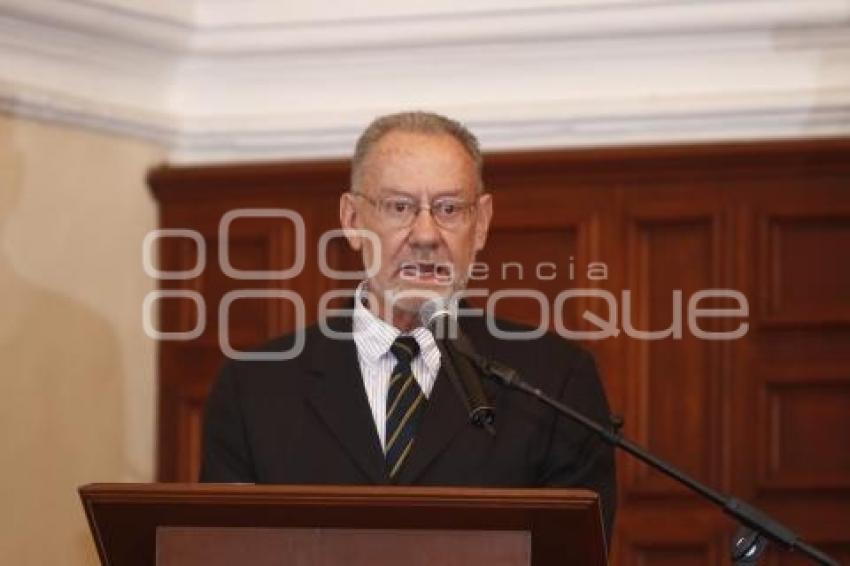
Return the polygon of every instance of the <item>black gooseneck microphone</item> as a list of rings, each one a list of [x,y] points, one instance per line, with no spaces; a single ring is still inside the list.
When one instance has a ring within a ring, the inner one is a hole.
[[[721,508],[724,512],[738,521],[743,526],[734,536],[731,548],[731,557],[734,565],[756,564],[767,545],[767,538],[775,541],[792,551],[800,551],[816,563],[828,566],[839,566],[836,561],[815,547],[804,542],[791,530],[760,510],[743,501],[717,491],[691,477],[637,444],[621,436],[617,430],[602,425],[557,400],[522,379],[517,371],[506,365],[479,355],[457,326],[454,339],[445,341],[445,347],[451,350],[456,358],[465,358],[470,361],[484,374],[502,384],[530,395],[598,435],[606,442],[625,451],[658,471],[672,478]],[[611,417],[612,424],[618,420]]]
[[[495,435],[495,411],[484,391],[479,372],[474,367],[469,357],[459,354],[458,348],[452,347],[453,336],[462,336],[457,326],[455,317],[444,301],[433,299],[423,304],[419,312],[420,322],[433,334],[448,376],[457,389],[467,408],[470,422],[486,430],[490,435]]]

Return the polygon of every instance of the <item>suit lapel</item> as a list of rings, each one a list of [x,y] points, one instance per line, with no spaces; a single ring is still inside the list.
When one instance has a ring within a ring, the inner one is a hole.
[[[418,479],[428,466],[448,445],[453,438],[462,431],[465,426],[473,426],[468,424],[468,414],[463,401],[442,366],[433,388],[427,407],[418,426],[412,450],[398,477],[398,482],[404,484],[414,483]]]
[[[364,387],[354,340],[334,340],[319,334],[312,358],[312,368],[316,375],[308,396],[308,401],[335,436],[349,456],[374,483],[385,483],[389,481],[385,469],[385,461]],[[351,332],[351,318],[341,318],[329,320],[329,326],[340,332]]]
[[[462,393],[449,377],[442,364],[428,404],[416,434],[416,438],[409,458],[398,476],[399,483],[407,484],[414,483],[420,478],[427,468],[449,445],[453,439],[464,431],[466,427],[475,427],[469,421],[468,411]],[[481,329],[470,321],[464,320],[462,326],[464,331],[481,354],[488,356],[492,355],[492,349]],[[502,388],[482,375],[483,386],[488,399],[495,408]],[[495,429],[499,427],[499,416],[497,411],[496,416]]]

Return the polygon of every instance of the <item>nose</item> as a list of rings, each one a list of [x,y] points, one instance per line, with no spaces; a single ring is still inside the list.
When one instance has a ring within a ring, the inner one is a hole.
[[[426,247],[436,247],[440,238],[439,230],[429,209],[422,208],[419,212],[412,225],[409,240],[412,245]]]

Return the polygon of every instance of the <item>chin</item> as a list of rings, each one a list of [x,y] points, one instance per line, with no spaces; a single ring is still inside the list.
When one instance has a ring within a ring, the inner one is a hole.
[[[393,306],[397,309],[409,312],[418,312],[424,303],[437,298],[442,299],[448,298],[454,291],[454,286],[443,284],[436,282],[420,282],[406,281],[395,287],[390,293]]]

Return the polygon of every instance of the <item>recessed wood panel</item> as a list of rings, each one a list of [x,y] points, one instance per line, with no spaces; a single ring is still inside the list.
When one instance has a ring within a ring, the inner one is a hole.
[[[630,280],[631,304],[624,300],[622,306],[624,332],[631,328],[628,377],[632,393],[627,420],[633,423],[630,429],[647,448],[703,481],[717,481],[719,428],[717,394],[720,378],[719,370],[718,343],[695,337],[688,327],[687,307],[689,298],[698,291],[717,287],[718,279],[717,221],[712,216],[692,218],[685,209],[680,220],[668,215],[658,219],[644,218],[634,221],[629,235],[632,242],[630,260],[634,263]],[[682,492],[680,487],[641,464],[628,462],[628,490],[648,494]],[[652,336],[648,333],[668,331],[668,337]]]
[[[767,379],[763,382],[759,416],[763,433],[762,443],[767,447],[767,456],[761,464],[762,486],[767,489],[819,490],[850,486],[850,378],[836,378],[826,379],[815,374],[807,376],[802,371],[796,379],[787,375],[780,379]]]
[[[628,526],[615,541],[617,545],[617,563],[626,566],[714,566],[725,563],[721,555],[725,550],[726,537],[722,536],[711,522],[695,518],[693,513],[681,513],[675,509],[659,510],[650,513],[638,524],[629,516],[625,522]],[[655,518],[648,521],[650,515]]]
[[[762,250],[764,261],[761,275],[764,281],[762,308],[764,320],[768,323],[793,324],[850,323],[850,215],[808,215],[800,213],[793,216],[770,215],[763,219]]]

